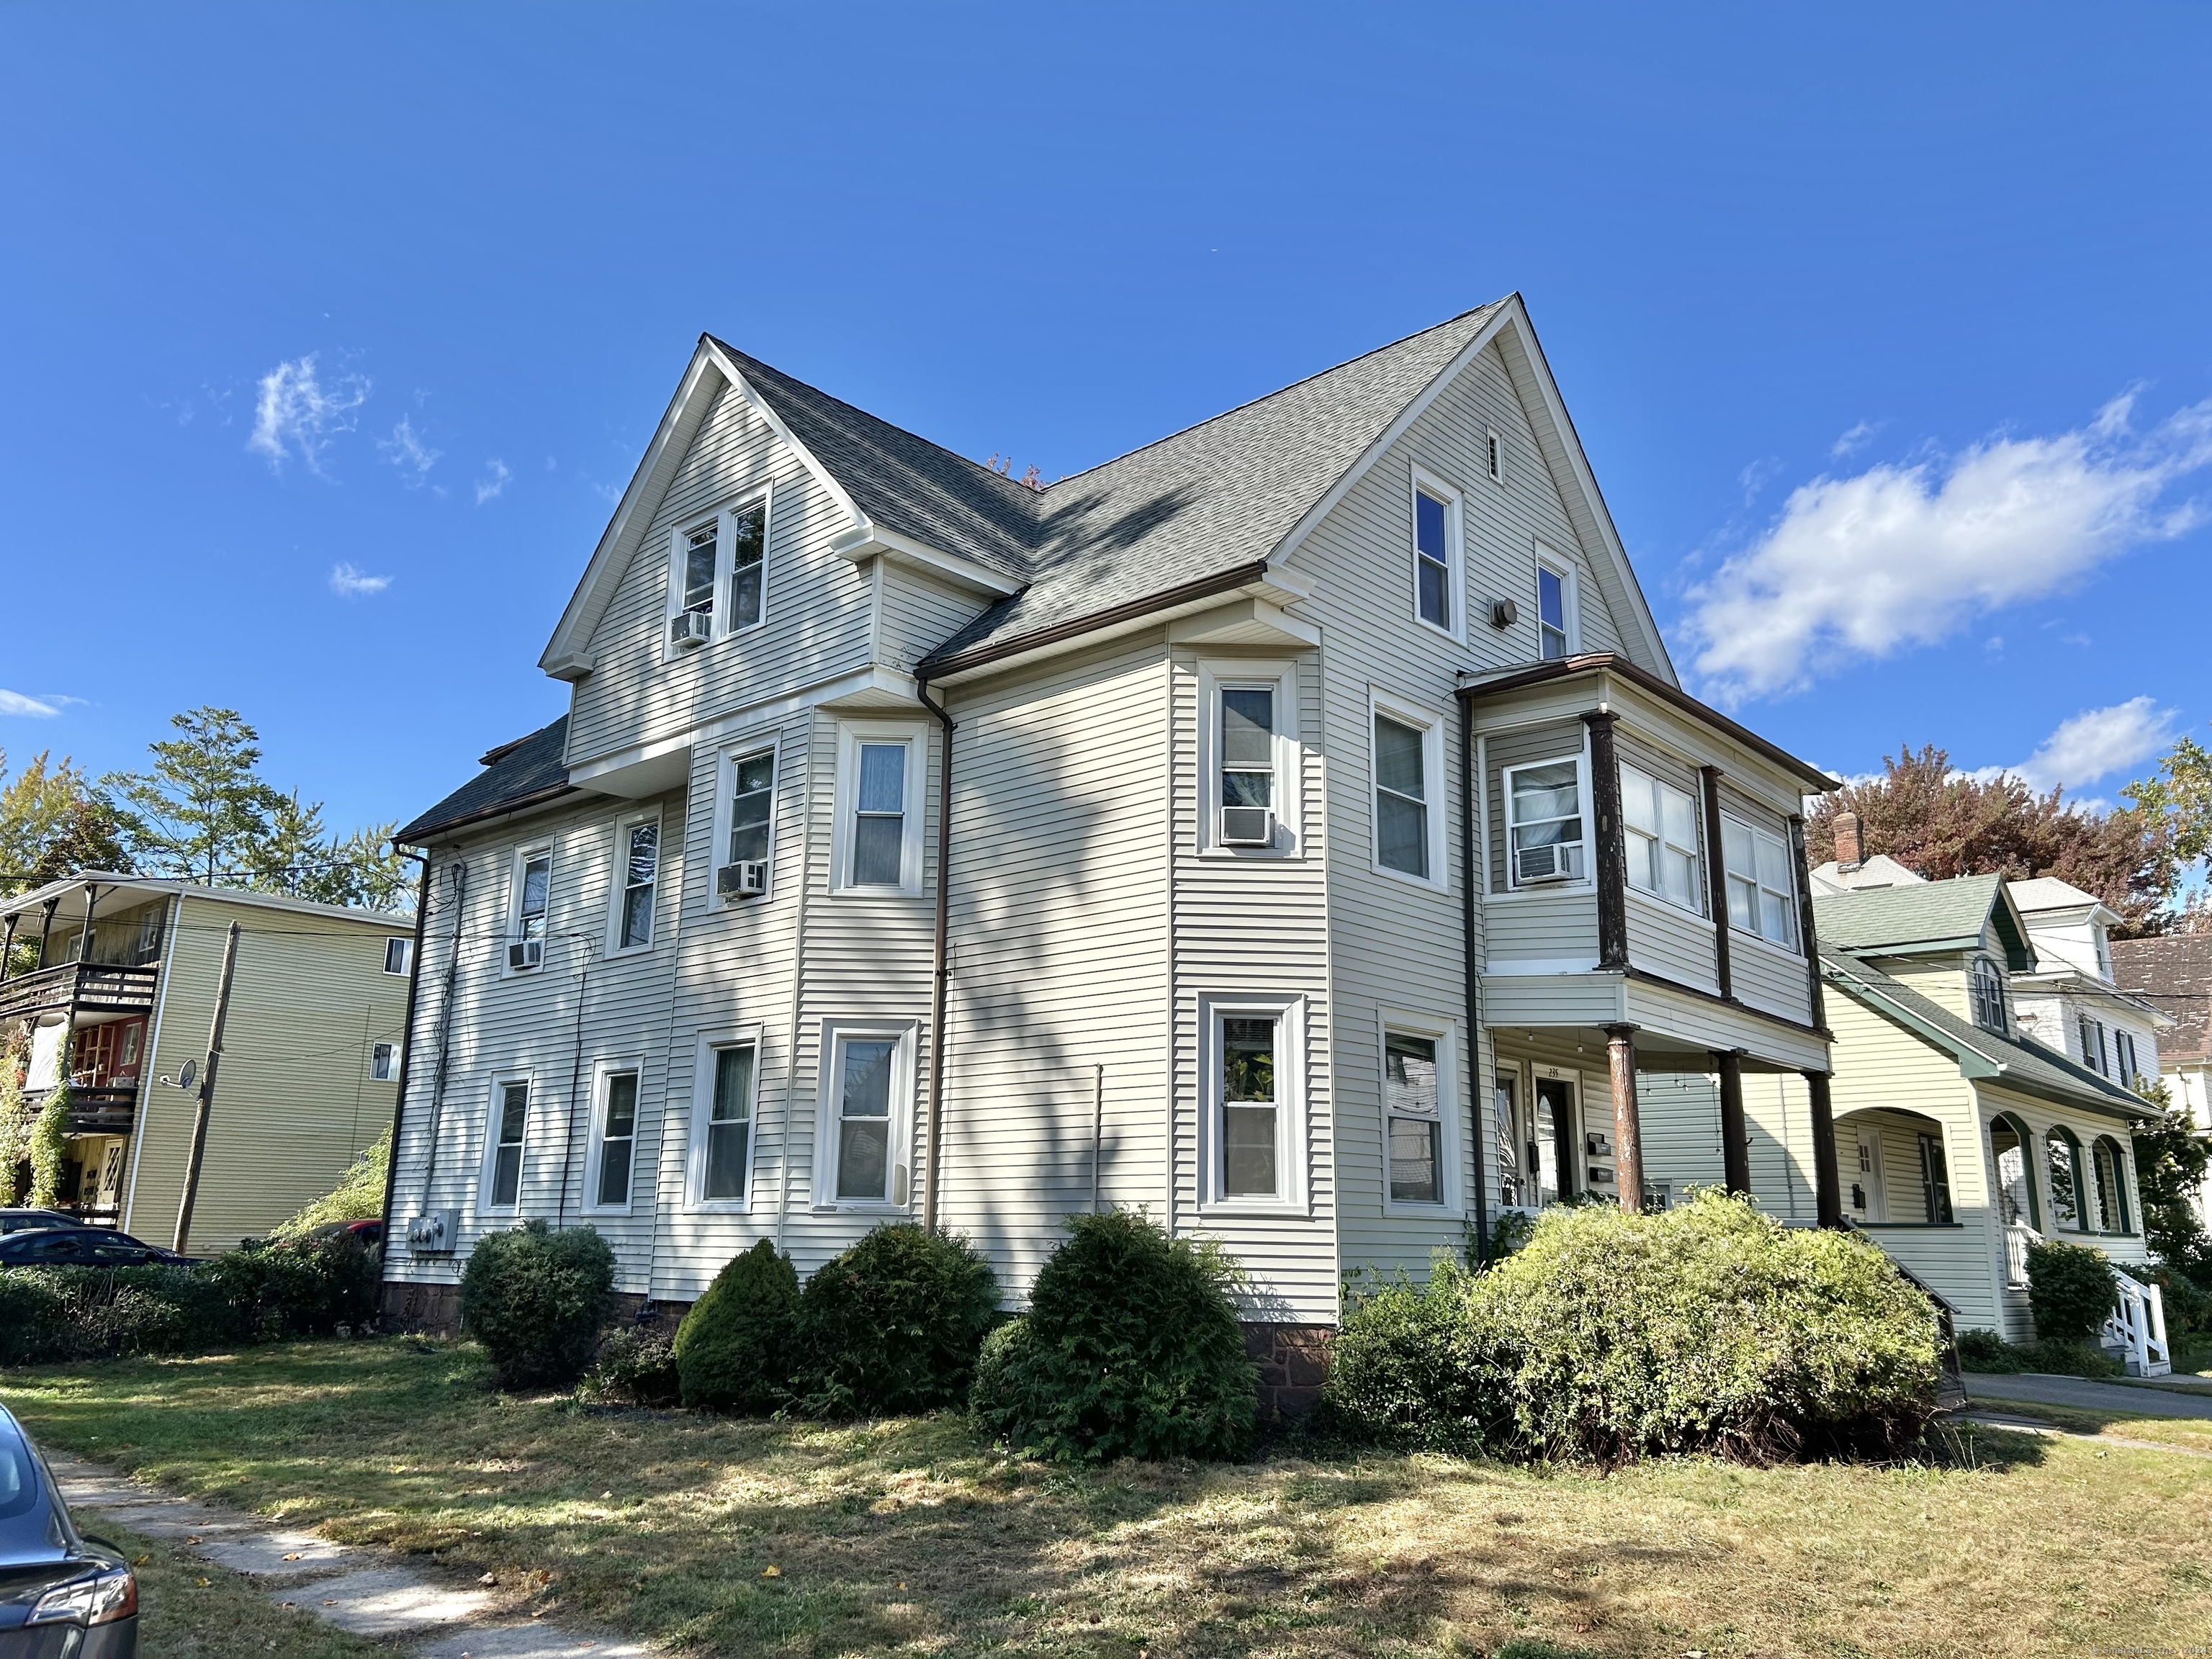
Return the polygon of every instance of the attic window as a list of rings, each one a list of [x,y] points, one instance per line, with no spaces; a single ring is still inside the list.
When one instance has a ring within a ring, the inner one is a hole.
[[[2004,974],[1990,958],[1984,957],[1976,958],[1971,975],[1971,997],[1974,1022],[1985,1029],[2001,1034],[2008,1030]]]
[[[710,522],[686,532],[684,561],[683,611],[711,615],[714,608],[719,533],[718,525]]]
[[[1495,428],[1486,428],[1486,455],[1488,475],[1493,481],[1502,483],[1502,441]]]

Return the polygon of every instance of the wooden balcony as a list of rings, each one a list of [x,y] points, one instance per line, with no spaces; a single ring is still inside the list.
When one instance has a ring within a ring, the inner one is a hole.
[[[46,1012],[124,1014],[150,1012],[155,1004],[160,965],[127,966],[93,963],[64,964],[0,981],[0,1019],[22,1018]]]
[[[72,1135],[127,1135],[133,1131],[138,1087],[135,1083],[118,1086],[71,1087],[67,1133]]]

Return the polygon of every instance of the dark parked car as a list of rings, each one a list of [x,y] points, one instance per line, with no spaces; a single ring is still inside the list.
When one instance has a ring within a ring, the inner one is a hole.
[[[0,1237],[24,1231],[63,1227],[77,1228],[84,1224],[79,1218],[61,1212],[36,1208],[0,1208]]]
[[[0,1406],[0,1659],[134,1659],[137,1652],[138,1586],[127,1560],[112,1548],[79,1534],[43,1460],[14,1417]]]
[[[191,1259],[113,1230],[75,1225],[30,1231],[0,1236],[0,1266],[95,1266],[185,1265]],[[0,1659],[9,1659],[4,1650],[0,1650]]]

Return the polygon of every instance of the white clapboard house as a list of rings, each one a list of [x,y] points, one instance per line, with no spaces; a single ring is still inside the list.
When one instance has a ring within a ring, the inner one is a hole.
[[[388,1295],[395,1315],[441,1320],[473,1240],[532,1217],[595,1226],[614,1243],[625,1293],[684,1304],[739,1249],[773,1238],[806,1273],[889,1218],[957,1229],[988,1253],[1017,1301],[1073,1212],[1119,1204],[1223,1243],[1249,1273],[1253,1342],[1270,1384],[1304,1385],[1350,1273],[1423,1267],[1516,1207],[1723,1182],[1808,1223],[1835,1205],[1824,1029],[1797,811],[1832,781],[1683,692],[1518,297],[1474,310],[1078,475],[1036,489],[846,404],[710,337],[702,338],[539,664],[570,688],[565,717],[484,757],[484,771],[402,832],[426,852],[428,904],[396,1163]]]

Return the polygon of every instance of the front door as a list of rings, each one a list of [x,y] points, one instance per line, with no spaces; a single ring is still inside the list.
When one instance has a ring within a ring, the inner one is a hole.
[[[1887,1219],[1879,1130],[1869,1125],[1856,1127],[1856,1158],[1850,1188],[1853,1219],[1863,1222],[1883,1222]]]
[[[1575,1137],[1572,1084],[1565,1079],[1538,1077],[1534,1082],[1534,1109],[1529,1139],[1529,1167],[1536,1171],[1539,1204],[1554,1203],[1572,1196],[1575,1191]]]

